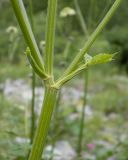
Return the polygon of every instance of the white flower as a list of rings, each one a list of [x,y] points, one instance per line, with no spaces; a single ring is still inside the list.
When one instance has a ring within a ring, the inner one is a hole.
[[[44,47],[46,43],[46,42],[42,40],[41,42],[40,40],[40,47]]]
[[[60,13],[60,17],[63,17],[72,16],[76,14],[76,12],[73,8],[67,7],[66,7],[62,9]]]
[[[15,33],[15,35],[18,31],[18,29],[14,26],[10,26],[6,29],[6,33]]]

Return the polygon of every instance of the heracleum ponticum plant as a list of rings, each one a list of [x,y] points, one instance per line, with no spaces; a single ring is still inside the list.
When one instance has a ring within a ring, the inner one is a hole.
[[[37,129],[36,130],[32,147],[28,160],[40,160],[42,155],[43,150],[45,146],[47,136],[49,128],[52,115],[56,101],[59,89],[68,81],[70,80],[79,73],[83,71],[87,68],[93,65],[108,62],[112,60],[114,55],[112,54],[99,54],[93,57],[87,54],[88,49],[89,50],[93,43],[104,28],[115,12],[116,10],[119,6],[122,0],[116,0],[104,18],[89,38],[83,47],[76,56],[71,63],[64,73],[58,80],[53,80],[55,79],[53,69],[54,46],[55,34],[56,15],[57,5],[57,0],[48,0],[48,14],[47,18],[46,37],[46,44],[44,56],[44,60],[43,61],[39,50],[28,19],[22,0],[10,0],[14,11],[18,21],[24,37],[28,47],[26,50],[26,54],[29,61],[32,67],[39,77],[44,81],[45,87],[45,92],[42,110],[40,116]]]

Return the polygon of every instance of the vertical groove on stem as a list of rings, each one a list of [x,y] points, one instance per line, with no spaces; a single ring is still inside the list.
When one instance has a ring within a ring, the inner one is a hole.
[[[46,39],[45,54],[45,64],[46,72],[50,75],[54,74],[53,73],[53,62],[54,46],[55,32],[56,20],[56,16],[57,4],[57,0],[49,0],[48,3],[48,13],[47,18],[46,33]]]
[[[31,152],[28,160],[40,160],[42,155],[43,150],[45,145],[48,132],[49,128],[52,115],[54,108],[54,106],[55,104],[58,91],[56,89],[50,88],[46,88],[45,93],[43,105],[41,113],[39,120],[38,127],[36,131],[35,138],[34,136],[34,141],[33,143]]]

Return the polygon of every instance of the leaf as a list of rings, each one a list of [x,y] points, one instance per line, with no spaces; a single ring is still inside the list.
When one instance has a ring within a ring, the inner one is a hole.
[[[88,59],[86,63],[89,65],[92,65],[106,63],[112,61],[114,56],[115,56],[116,53],[112,54],[108,54],[104,53],[103,54],[99,54],[91,58],[88,58],[89,57],[87,54],[88,57],[87,57]]]

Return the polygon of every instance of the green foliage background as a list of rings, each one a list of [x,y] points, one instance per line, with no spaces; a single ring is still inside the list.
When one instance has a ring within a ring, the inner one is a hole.
[[[57,24],[56,37],[57,35],[56,42],[56,53],[58,56],[63,53],[68,39],[72,37],[72,44],[78,44],[76,45],[71,45],[70,49],[70,53],[74,55],[77,50],[77,49],[81,47],[81,44],[85,41],[85,37],[83,35],[80,24],[77,18],[77,16],[68,17],[63,19],[59,17],[60,12],[63,8],[68,6],[75,9],[74,0],[59,0],[58,3],[58,13]],[[127,8],[128,4],[128,0],[124,0],[121,6],[116,13],[109,24],[107,25],[106,30],[102,36],[100,42],[103,40],[110,44],[109,46],[111,51],[116,51],[119,49],[122,53],[119,59],[120,59],[121,62],[121,57],[125,55],[126,57],[126,53],[128,49],[127,44],[128,39],[126,35],[128,34],[127,25],[128,27],[128,21],[126,20],[128,16]],[[90,35],[92,31],[93,31],[105,14],[114,1],[114,0],[79,0],[79,4],[83,13]],[[15,17],[10,4],[9,1],[0,1],[0,20],[1,18],[0,27],[0,55],[1,59],[6,59],[7,55],[12,53],[8,53],[9,37],[9,36],[6,32],[6,28],[10,27],[8,26],[13,26],[18,27]],[[45,32],[46,17],[47,5],[47,0],[33,0],[34,11],[35,29],[35,34],[38,41],[38,46],[40,42],[41,41],[45,39],[44,31]],[[16,51],[15,55],[16,61],[22,56],[25,49],[25,46],[24,41],[19,28],[18,28],[19,32],[20,42],[18,45],[18,49]],[[29,14],[29,9],[28,7],[29,3],[25,0],[24,2]],[[103,48],[102,43],[101,44],[102,48],[99,44],[99,49]],[[70,60],[70,57],[75,56],[73,55],[67,58]],[[124,34],[125,38],[122,39],[122,38]]]
[[[107,26],[102,34],[93,45],[89,52],[90,55],[94,55],[98,53],[114,53],[119,51],[114,62],[117,66],[111,65],[97,66],[90,71],[89,84],[89,93],[88,104],[93,108],[94,116],[85,122],[85,127],[86,125],[84,144],[90,143],[90,141],[97,140],[97,141],[104,140],[114,143],[115,139],[119,143],[116,149],[108,150],[108,151],[101,146],[93,151],[97,158],[102,160],[111,155],[116,155],[119,160],[128,160],[128,144],[126,140],[120,141],[121,136],[128,133],[128,125],[127,121],[128,103],[127,99],[128,91],[128,87],[127,75],[125,75],[118,70],[119,66],[123,64],[123,71],[128,70],[128,12],[127,8],[128,4],[128,0],[123,0],[123,2],[118,10]],[[32,70],[27,66],[26,68],[26,58],[24,52],[27,46],[26,45],[11,6],[9,0],[0,0],[0,84],[6,82],[6,79],[10,78],[14,80],[24,78],[30,83],[31,81],[28,75]],[[76,53],[86,41],[87,37],[85,37],[82,30],[78,19],[76,15],[64,18],[60,18],[60,13],[63,8],[68,6],[75,9],[74,0],[58,0],[57,27],[56,31],[55,58],[55,74],[58,76],[74,57]],[[14,160],[14,157],[18,157],[16,160],[25,159],[26,153],[29,149],[30,146],[19,145],[15,143],[15,137],[18,136],[24,137],[24,121],[23,123],[24,112],[20,110],[20,105],[6,99],[1,92],[1,87],[0,89],[0,130],[2,130],[0,134],[0,159],[3,160],[10,159]],[[75,149],[79,128],[79,120],[72,121],[67,118],[69,115],[77,113],[77,108],[79,104],[72,104],[72,102],[68,102],[65,104],[60,101],[60,113],[58,122],[60,126],[59,131],[58,139],[68,139]],[[112,4],[115,0],[78,0],[80,6],[86,23],[88,28],[89,34],[91,34],[101,20]],[[39,46],[40,46],[40,42],[45,40],[45,31],[47,7],[47,0],[33,0],[34,12],[34,19],[35,27],[34,32]],[[19,42],[14,37],[13,41],[10,41],[11,35],[5,31],[11,26],[18,28],[18,34]],[[82,87],[81,80],[82,76],[79,77],[71,82],[72,86],[78,88]],[[105,128],[112,128],[116,131],[111,135],[107,135]],[[29,13],[29,5],[28,0],[23,0],[28,13]],[[13,61],[11,62],[9,58],[13,51]],[[40,87],[41,82],[37,79],[36,85]],[[66,47],[70,43],[68,53],[66,53]],[[61,59],[67,55],[66,62]],[[15,50],[13,49],[13,48],[17,42],[17,46]],[[115,118],[111,117],[115,114]],[[48,135],[51,137],[52,133]],[[4,127],[9,129],[3,129]],[[82,103],[80,99],[80,104]],[[42,53],[41,47],[40,49]],[[87,147],[85,147],[86,151]]]

